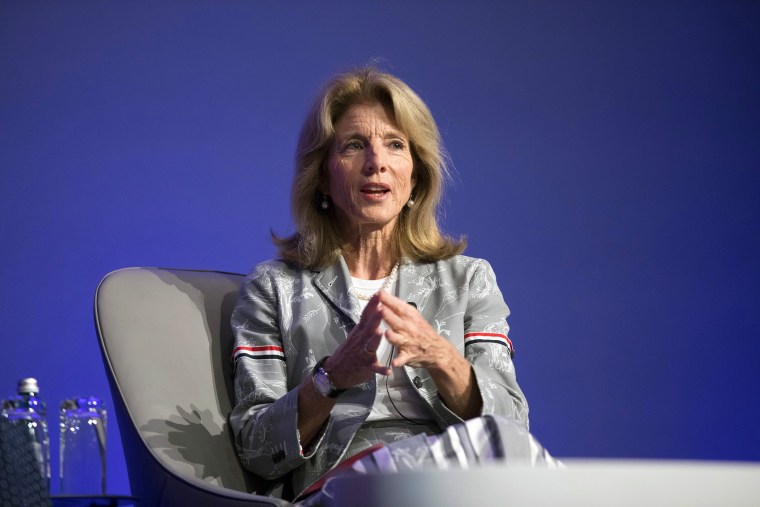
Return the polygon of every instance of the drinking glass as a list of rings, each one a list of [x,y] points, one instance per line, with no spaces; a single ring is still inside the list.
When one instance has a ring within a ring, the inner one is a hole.
[[[83,495],[104,495],[106,491],[106,412],[103,402],[95,396],[77,397],[62,401],[60,407],[60,479],[61,493]]]

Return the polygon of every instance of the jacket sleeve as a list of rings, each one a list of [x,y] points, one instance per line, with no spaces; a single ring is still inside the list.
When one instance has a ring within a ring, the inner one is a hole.
[[[465,313],[464,330],[464,339],[465,357],[469,360],[473,367],[482,399],[482,414],[498,414],[513,418],[528,428],[529,423],[527,402],[517,383],[514,365],[512,361],[513,351],[512,344],[508,337],[509,328],[506,319],[510,313],[496,282],[495,275],[489,263],[480,259],[474,266],[474,271],[469,280],[468,300]]]
[[[276,282],[272,272],[273,265],[260,265],[247,277],[240,291],[231,319],[235,343],[233,358],[235,362],[234,384],[235,388],[235,406],[230,415],[230,424],[233,432],[238,453],[244,466],[257,475],[266,479],[277,479],[303,463],[311,456],[305,456],[301,447],[297,427],[297,383],[289,390],[286,357],[280,330],[280,317],[278,311]]]

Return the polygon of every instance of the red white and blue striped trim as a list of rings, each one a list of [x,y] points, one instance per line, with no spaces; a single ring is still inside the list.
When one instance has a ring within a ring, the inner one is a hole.
[[[273,345],[269,346],[242,346],[236,347],[233,351],[233,360],[236,361],[242,357],[246,357],[254,359],[276,359],[284,361],[285,359],[284,349],[282,347]]]
[[[499,333],[474,332],[465,334],[464,339],[464,343],[465,347],[472,344],[479,343],[493,343],[503,345],[507,347],[509,351],[510,357],[514,357],[514,349],[511,340],[506,335]]]

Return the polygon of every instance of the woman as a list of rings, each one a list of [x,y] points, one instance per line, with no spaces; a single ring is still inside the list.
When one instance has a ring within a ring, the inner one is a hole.
[[[439,434],[455,434],[463,421],[494,413],[501,417],[472,419],[484,427],[528,438],[528,406],[516,381],[506,319],[508,312],[488,262],[460,255],[466,244],[441,234],[435,220],[447,167],[437,126],[424,102],[401,80],[368,67],[336,77],[324,90],[305,120],[298,146],[291,205],[297,232],[288,238],[275,238],[282,259],[258,265],[245,281],[231,321],[236,335],[236,402],[231,419],[241,460],[254,473],[269,480],[289,480],[296,495],[347,458],[376,444],[389,444],[394,453],[403,446],[408,463],[410,445],[439,445],[426,451],[430,459],[441,461]],[[469,432],[478,432],[471,422]]]

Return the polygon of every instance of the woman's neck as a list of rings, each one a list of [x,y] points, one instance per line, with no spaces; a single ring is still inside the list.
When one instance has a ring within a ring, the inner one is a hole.
[[[343,256],[352,277],[363,279],[372,280],[384,278],[389,275],[397,261],[393,252],[391,239],[384,237],[375,236],[361,238],[343,249]]]

